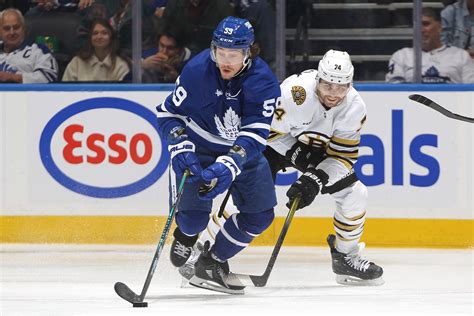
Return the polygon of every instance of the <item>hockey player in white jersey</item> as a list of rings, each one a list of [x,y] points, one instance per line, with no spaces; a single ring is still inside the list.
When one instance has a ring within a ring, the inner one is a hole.
[[[333,223],[336,234],[328,236],[327,240],[331,250],[333,270],[338,283],[377,285],[383,283],[382,276],[383,272],[382,268],[364,258],[361,254],[364,244],[359,242],[363,232],[366,213],[367,189],[363,183],[358,180],[352,167],[357,160],[360,140],[360,131],[366,119],[366,106],[360,95],[352,86],[354,69],[348,53],[330,49],[319,63],[318,71],[308,70],[288,78],[281,84],[282,96],[281,103],[276,110],[268,143],[266,156],[273,170],[279,170],[289,165],[293,166],[302,171],[303,175],[286,191],[290,203],[297,195],[301,195],[299,209],[310,205],[318,194],[331,194],[336,203]]]
[[[359,242],[363,232],[366,213],[367,189],[357,178],[352,167],[357,160],[360,137],[360,131],[366,119],[366,109],[365,104],[358,92],[352,86],[353,74],[354,70],[349,55],[345,52],[329,50],[319,64],[318,70],[307,70],[299,74],[290,76],[281,85],[282,99],[275,112],[267,147],[264,153],[270,165],[274,179],[278,171],[288,167],[294,167],[304,173],[290,188],[287,193],[288,199],[288,207],[297,195],[301,195],[299,209],[310,205],[318,194],[330,194],[335,198],[336,206],[333,223],[336,234],[328,236],[327,240],[331,251],[333,271],[336,275],[336,281],[342,284],[375,285],[383,284],[383,268],[365,259],[361,254],[364,244]],[[214,214],[201,239],[212,239],[219,229],[220,219]],[[179,271],[186,279],[193,273],[191,265],[187,264]]]
[[[26,43],[25,38],[26,31],[24,19],[20,11],[16,9],[10,8],[0,12],[0,36],[3,41],[0,45],[0,83],[4,82],[19,83],[49,83],[57,80],[58,67],[55,59],[45,45],[38,45],[34,43]]]

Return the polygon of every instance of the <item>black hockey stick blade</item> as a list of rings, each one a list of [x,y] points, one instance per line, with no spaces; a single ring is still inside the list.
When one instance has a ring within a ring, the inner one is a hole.
[[[114,289],[117,294],[122,298],[127,301],[133,304],[134,307],[147,307],[147,302],[143,302],[143,300],[125,284],[121,282],[116,282],[114,286]]]
[[[252,284],[257,287],[262,287],[266,286],[274,265],[278,256],[280,250],[285,238],[290,225],[298,206],[300,200],[300,196],[297,196],[293,201],[291,205],[290,211],[289,211],[275,246],[264,273],[261,275],[259,275],[233,274],[240,279],[242,283],[247,284]]]
[[[181,180],[176,197],[176,199],[169,212],[167,220],[159,241],[151,264],[144,284],[140,295],[138,295],[134,292],[126,285],[120,282],[115,283],[114,287],[115,291],[120,297],[129,302],[133,304],[133,307],[147,307],[148,305],[144,300],[147,291],[150,284],[156,268],[159,259],[168,235],[170,229],[173,221],[175,212],[179,204],[182,194],[184,190],[184,186],[186,179],[190,174],[190,170],[186,170]]]
[[[426,97],[422,95],[418,94],[413,94],[409,96],[409,99],[414,100],[412,101],[418,102],[431,108],[450,118],[458,120],[467,122],[474,123],[474,118],[460,115],[452,112],[443,107],[437,103]]]

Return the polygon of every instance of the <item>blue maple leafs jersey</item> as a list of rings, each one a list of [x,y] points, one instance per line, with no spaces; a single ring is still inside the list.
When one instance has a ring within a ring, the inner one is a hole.
[[[174,91],[168,96],[164,102],[156,107],[160,132],[166,137],[175,126],[185,126],[190,139],[195,143],[217,153],[226,153],[234,143],[240,146],[246,150],[248,159],[252,158],[255,154],[264,150],[266,143],[275,107],[280,97],[280,88],[277,80],[266,63],[258,57],[253,60],[251,66],[241,75],[230,80],[223,80],[218,68],[210,56],[210,48],[197,55],[187,63],[176,82]]]

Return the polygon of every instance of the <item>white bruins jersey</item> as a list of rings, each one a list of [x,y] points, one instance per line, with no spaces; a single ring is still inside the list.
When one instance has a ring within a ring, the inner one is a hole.
[[[322,105],[316,94],[316,70],[307,70],[302,73],[290,76],[280,85],[282,94],[281,101],[277,106],[272,122],[270,135],[268,139],[268,145],[283,156],[298,141],[316,147],[320,147],[325,149],[327,157],[317,166],[329,175],[329,185],[333,184],[351,172],[353,166],[357,159],[360,140],[360,130],[366,118],[366,106],[358,92],[352,86],[342,103],[333,108],[327,109]]]
[[[23,83],[49,83],[57,80],[58,68],[57,62],[45,45],[33,43],[28,45],[25,41],[19,48],[9,53],[5,53],[3,49],[3,42],[0,46],[0,71],[22,74]]]
[[[433,50],[429,52],[422,52],[422,83],[474,83],[474,61],[465,50],[455,47],[443,45],[442,47]],[[402,48],[394,53],[390,58],[388,72],[386,75],[386,81],[393,83],[404,83],[413,82],[414,70],[414,57],[413,48]]]

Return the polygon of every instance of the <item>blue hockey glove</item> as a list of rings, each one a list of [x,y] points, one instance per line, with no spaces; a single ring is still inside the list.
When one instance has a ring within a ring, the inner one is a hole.
[[[187,139],[187,136],[184,132],[184,128],[180,127],[180,128],[173,129],[168,139],[168,149],[170,156],[172,167],[176,174],[178,178],[181,178],[185,170],[189,169],[191,173],[191,176],[187,178],[187,181],[192,182],[199,181],[202,170],[200,163],[195,153],[195,146],[192,142]]]
[[[214,163],[202,171],[202,178],[204,182],[203,190],[200,190],[200,197],[205,200],[211,200],[228,189],[237,176],[241,173],[242,166],[246,159],[246,152],[239,146],[233,146],[228,155],[219,156]]]
[[[297,209],[301,209],[311,204],[324,185],[328,183],[329,176],[323,171],[318,169],[309,169],[294,183],[290,187],[286,194],[289,199],[286,205],[289,209],[292,203],[296,196],[301,195],[301,198]]]

